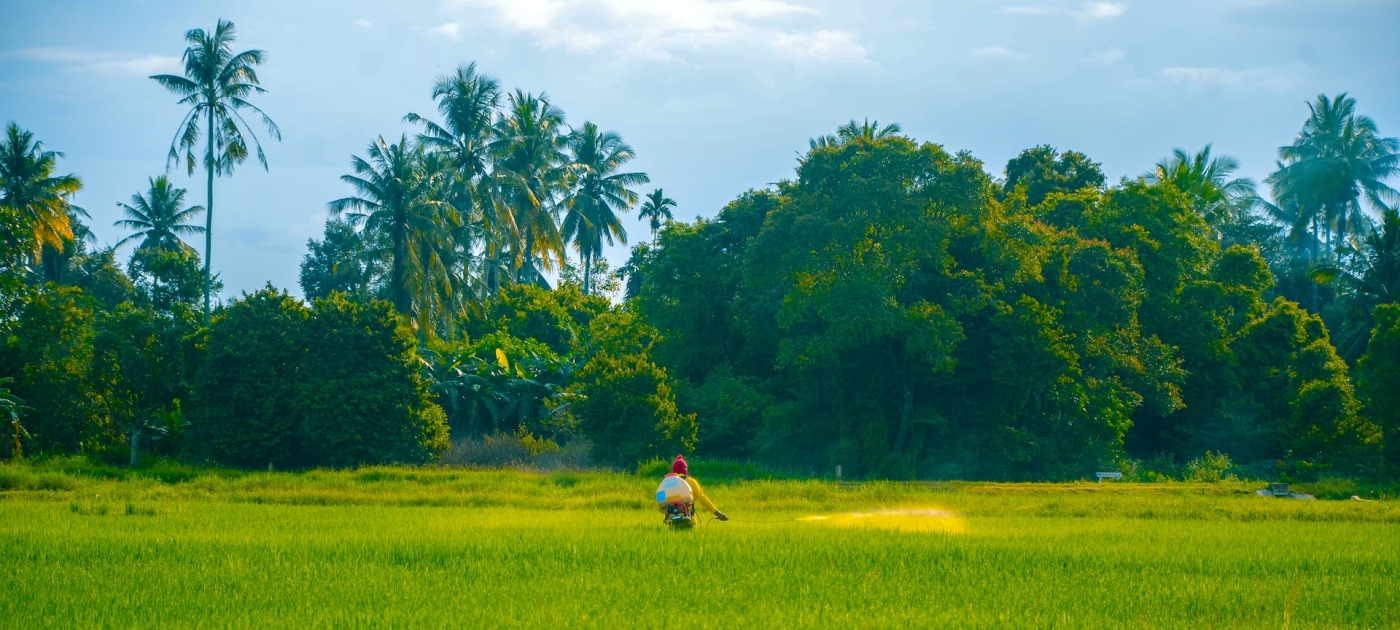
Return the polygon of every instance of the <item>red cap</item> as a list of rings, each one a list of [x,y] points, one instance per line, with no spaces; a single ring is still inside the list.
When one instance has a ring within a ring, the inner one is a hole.
[[[671,469],[674,474],[684,475],[688,474],[688,464],[682,455],[678,455],[673,462]]]

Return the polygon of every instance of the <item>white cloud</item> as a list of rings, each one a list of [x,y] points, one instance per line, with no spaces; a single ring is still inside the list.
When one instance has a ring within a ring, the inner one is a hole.
[[[1125,59],[1127,54],[1123,51],[1118,49],[1109,49],[1092,54],[1086,58],[1085,62],[1091,65],[1100,66],[1105,66],[1114,64]]]
[[[1126,6],[1122,4],[1107,2],[1097,2],[1083,5],[1079,11],[1073,13],[1076,17],[1082,21],[1094,21],[1119,17],[1124,14],[1126,10]]]
[[[444,35],[454,40],[460,40],[461,24],[454,22],[449,22],[430,29],[430,32]]]
[[[6,53],[6,56],[13,56],[43,62],[63,64],[71,70],[112,74],[150,75],[155,74],[181,74],[182,68],[179,57],[154,55],[134,56],[129,54],[97,51],[73,48],[60,48],[52,47],[26,49]]]
[[[358,19],[354,21],[355,26],[356,25],[363,28],[369,28],[373,25],[370,21],[363,19]]]
[[[849,31],[798,26],[797,22],[812,22],[822,17],[815,9],[781,0],[508,0],[447,0],[448,9],[464,7],[485,9],[501,27],[531,35],[539,45],[592,53],[604,49],[624,55],[667,59],[677,51],[713,48],[761,48],[791,59],[834,60],[863,60],[869,52]]]
[[[1026,54],[1003,46],[996,45],[992,46],[969,49],[968,53],[975,57],[1003,59],[1018,61],[1024,61],[1031,57]]]
[[[1042,16],[1053,15],[1065,15],[1073,17],[1082,23],[1094,22],[1122,16],[1126,11],[1126,5],[1121,3],[1107,2],[1091,2],[1081,4],[1078,9],[1073,9],[1061,7],[1050,7],[1042,5],[1010,7],[1002,8],[1001,13],[1009,14],[1038,15]]]
[[[775,47],[790,57],[806,57],[817,59],[863,58],[867,52],[865,48],[859,44],[851,34],[843,31],[820,30],[810,33],[777,33],[773,42]]]
[[[1170,85],[1184,85],[1197,89],[1220,87],[1229,88],[1262,88],[1285,89],[1293,86],[1296,82],[1297,67],[1267,67],[1243,70],[1235,70],[1213,67],[1166,67],[1158,72],[1158,81]]]

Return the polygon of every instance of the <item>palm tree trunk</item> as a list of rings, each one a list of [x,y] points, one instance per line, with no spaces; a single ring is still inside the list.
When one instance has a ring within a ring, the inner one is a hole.
[[[1318,220],[1316,215],[1313,216],[1313,229],[1312,256],[1311,264],[1315,266],[1318,259],[1318,251],[1320,235],[1319,234]],[[1317,282],[1310,280],[1312,285],[1312,313],[1319,313],[1319,287]]]
[[[590,294],[591,266],[591,259],[592,255],[591,252],[583,256],[583,263],[585,267],[584,272],[584,281],[583,292],[585,296]]]
[[[133,420],[131,431],[130,468],[136,468],[139,463],[138,455],[139,451],[138,440],[139,442],[139,429],[137,423]]]
[[[207,327],[210,323],[211,281],[212,216],[213,208],[214,163],[213,152],[213,119],[212,112],[208,112],[208,126],[206,160],[207,182],[206,227],[206,245],[204,261],[204,322]]]
[[[406,227],[403,221],[398,221],[395,226],[394,243],[394,250],[392,296],[395,309],[401,314],[407,314],[409,309],[407,294],[405,260],[407,251],[406,236]]]

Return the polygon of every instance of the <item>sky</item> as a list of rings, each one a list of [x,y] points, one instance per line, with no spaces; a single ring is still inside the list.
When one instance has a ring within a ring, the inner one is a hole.
[[[7,0],[0,4],[0,118],[32,131],[48,150],[61,151],[60,171],[78,174],[86,185],[74,201],[88,211],[100,246],[121,240],[119,203],[148,188],[147,178],[167,172],[166,155],[184,111],[149,75],[179,71],[185,31],[228,19],[238,27],[235,50],[262,49],[268,56],[258,73],[267,92],[253,100],[282,128],[281,142],[262,136],[270,168],[250,160],[216,182],[212,264],[225,283],[225,300],[271,283],[299,295],[297,272],[309,238],[320,238],[330,201],[352,193],[339,179],[373,139],[415,132],[404,114],[437,115],[430,94],[434,78],[470,61],[510,89],[547,93],[573,126],[588,121],[617,132],[636,149],[635,170],[677,202],[677,219],[708,218],[744,191],[790,178],[809,140],[855,118],[899,123],[909,136],[979,157],[994,176],[1022,149],[1041,144],[1083,152],[1101,163],[1110,180],[1141,175],[1177,147],[1193,152],[1208,144],[1241,162],[1241,174],[1260,181],[1274,168],[1278,147],[1292,142],[1317,94],[1350,93],[1386,136],[1400,136],[1400,1],[1199,0],[1092,2],[897,0],[404,0],[393,2],[350,0],[131,1]],[[174,168],[170,174],[192,203],[204,204],[205,176]],[[623,218],[632,244],[651,236],[633,211]],[[620,244],[606,252],[616,267],[628,254]]]

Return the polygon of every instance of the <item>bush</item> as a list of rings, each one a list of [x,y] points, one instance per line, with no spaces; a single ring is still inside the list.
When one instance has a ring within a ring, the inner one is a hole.
[[[1199,482],[1213,483],[1225,480],[1230,473],[1233,465],[1227,454],[1207,451],[1203,456],[1187,463],[1185,480]]]
[[[591,360],[577,374],[577,391],[583,398],[572,405],[582,431],[595,445],[594,455],[599,462],[622,468],[630,468],[643,459],[694,451],[697,427],[694,414],[680,414],[676,409],[674,397],[666,380],[666,372],[642,356],[628,355],[619,358],[603,352]]]
[[[297,442],[302,448],[303,463],[314,466],[347,467],[368,464],[423,463],[448,446],[446,416],[442,409],[431,402],[421,375],[413,333],[386,301],[362,303],[347,299],[343,293],[333,293],[329,298],[317,299],[300,335],[304,351],[299,368],[299,384],[295,410],[298,416]]]
[[[441,408],[431,402],[419,369],[415,341],[405,322],[384,302],[359,303],[338,294],[317,301],[312,309],[269,286],[219,311],[208,330],[199,371],[188,442],[194,458],[242,468],[346,467],[366,464],[426,462],[448,446],[446,416]]]
[[[284,292],[279,292],[270,285],[216,312],[201,344],[202,360],[194,379],[189,442],[194,458],[242,468],[296,468],[307,464],[297,440],[299,368],[306,353],[299,335],[310,315],[308,308]]]

